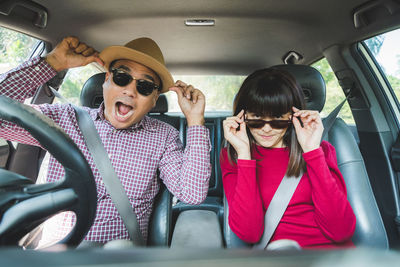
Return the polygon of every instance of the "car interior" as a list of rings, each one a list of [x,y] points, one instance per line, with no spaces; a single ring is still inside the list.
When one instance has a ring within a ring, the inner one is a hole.
[[[209,88],[203,88],[210,108],[205,113],[205,126],[209,129],[211,148],[210,155],[212,170],[207,197],[201,205],[191,205],[179,201],[162,185],[155,202],[149,225],[149,233],[146,247],[107,249],[75,249],[93,223],[96,206],[94,180],[87,171],[88,166],[79,149],[68,141],[62,131],[54,131],[54,127],[21,103],[0,98],[0,118],[19,124],[41,141],[44,149],[2,140],[0,144],[0,254],[6,267],[29,264],[33,266],[96,266],[141,263],[151,266],[162,263],[166,265],[245,265],[300,266],[349,264],[393,266],[400,261],[400,53],[395,44],[390,50],[384,46],[392,34],[398,48],[400,40],[400,0],[351,0],[329,1],[305,0],[301,2],[262,0],[247,1],[175,0],[168,1],[144,0],[93,1],[7,0],[0,2],[0,27],[38,39],[20,63],[35,56],[45,56],[64,36],[76,36],[99,51],[110,45],[122,45],[134,38],[146,36],[155,40],[163,52],[167,66],[174,77],[193,77],[201,80],[207,77],[245,77],[255,70],[272,66],[286,71],[293,75],[301,86],[309,109],[319,111],[323,120],[342,100],[347,99],[345,109],[335,120],[325,139],[335,147],[339,169],[342,173],[347,187],[347,196],[357,218],[356,229],[352,239],[357,249],[324,251],[290,251],[272,252],[251,250],[249,245],[238,238],[231,230],[228,223],[229,209],[224,193],[219,162],[220,152],[225,144],[222,123],[224,119],[232,114],[232,102],[238,86],[230,94],[219,79]],[[73,231],[59,243],[69,247],[55,253],[44,250],[35,250],[34,245],[21,248],[21,237],[32,236],[32,231],[50,216],[64,210],[74,211],[78,219]],[[92,64],[93,71],[82,80],[71,99],[82,106],[97,108],[103,101],[102,86],[106,71],[98,65]],[[172,125],[179,131],[182,144],[186,144],[187,121],[171,96],[173,91],[160,95],[155,107],[147,115]],[[37,184],[48,151],[69,171],[61,184]],[[62,93],[71,76],[70,71],[59,74],[39,89],[30,103],[39,104],[57,101],[48,87],[56,88]],[[10,49],[0,32],[0,53],[6,55]],[[384,65],[381,51],[391,51],[387,56],[398,65]],[[337,81],[339,92],[333,96],[331,79]],[[44,205],[49,198],[58,198],[55,205]],[[219,229],[208,228],[210,223],[218,223]],[[5,61],[0,54],[0,71]],[[198,220],[199,213],[207,220]],[[181,222],[185,216],[190,219]]]

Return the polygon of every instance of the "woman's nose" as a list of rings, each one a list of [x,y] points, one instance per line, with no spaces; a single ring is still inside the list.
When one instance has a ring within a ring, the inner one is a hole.
[[[264,132],[268,132],[272,130],[273,129],[270,125],[269,123],[265,123],[263,127],[261,128]]]

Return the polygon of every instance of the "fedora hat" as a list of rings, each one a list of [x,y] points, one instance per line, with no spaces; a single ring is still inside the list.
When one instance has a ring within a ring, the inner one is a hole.
[[[105,48],[99,55],[105,64],[105,68],[108,70],[111,62],[118,59],[125,59],[134,61],[143,65],[149,68],[155,72],[160,78],[162,82],[162,86],[161,93],[167,92],[169,87],[175,86],[174,85],[173,79],[170,73],[166,68],[164,58],[162,53],[158,45],[153,40],[149,38],[144,37],[133,40],[129,42],[123,46],[110,46]]]

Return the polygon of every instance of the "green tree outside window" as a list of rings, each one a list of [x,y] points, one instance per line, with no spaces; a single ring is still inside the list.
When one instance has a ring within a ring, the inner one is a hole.
[[[39,40],[24,34],[1,27],[0,28],[0,73],[6,72],[15,67],[23,62],[28,59],[34,47],[39,41]]]
[[[321,112],[321,116],[324,117],[328,115],[335,107],[345,99],[345,96],[342,89],[339,84],[336,77],[327,60],[325,57],[312,65],[312,67],[316,68],[322,75],[325,81],[326,85],[326,101],[323,109]],[[344,120],[347,124],[351,125],[355,124],[353,116],[348,102],[346,102],[342,108],[338,116]]]

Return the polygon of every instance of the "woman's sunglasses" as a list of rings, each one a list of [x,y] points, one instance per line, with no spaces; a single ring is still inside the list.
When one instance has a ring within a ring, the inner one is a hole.
[[[268,121],[260,119],[245,119],[246,125],[251,128],[255,128],[259,129],[264,127],[266,125],[264,124],[269,124],[271,128],[278,129],[284,129],[288,127],[293,122],[290,120],[272,120]]]
[[[134,80],[136,80],[136,88],[139,93],[144,96],[149,96],[155,89],[159,90],[159,86],[152,82],[142,79],[137,79],[133,77],[125,71],[121,69],[116,68],[112,68],[111,71],[113,75],[113,82],[117,85],[121,87],[127,86],[130,83]]]

